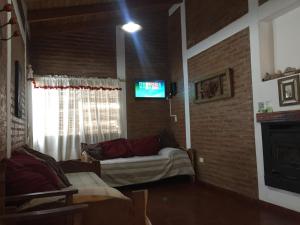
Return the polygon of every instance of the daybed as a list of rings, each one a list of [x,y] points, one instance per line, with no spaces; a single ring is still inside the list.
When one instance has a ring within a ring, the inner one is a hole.
[[[104,160],[97,160],[94,158],[84,150],[82,152],[82,161],[89,162],[98,161],[101,165],[101,178],[108,184],[113,187],[117,187],[135,184],[145,183],[159,180],[180,175],[186,175],[190,176],[194,179],[195,172],[193,166],[193,151],[176,148],[165,147],[159,150],[158,154],[154,155],[146,156],[135,156],[124,158],[119,158]]]
[[[20,201],[27,200],[25,204],[19,205],[15,211],[20,212],[44,209],[55,208],[66,205],[66,202],[74,204],[87,204],[88,208],[83,214],[82,225],[147,225],[151,224],[146,215],[147,199],[147,190],[132,192],[129,197],[124,195],[120,192],[104,183],[100,177],[100,166],[98,162],[88,163],[77,161],[67,161],[59,163],[69,181],[73,185],[60,190],[37,193],[33,193],[15,196],[9,196],[7,199]],[[5,184],[3,179],[1,179],[1,199],[5,196],[4,189]],[[0,177],[4,178],[5,174],[4,166],[0,166]],[[70,199],[70,192],[71,194],[72,199]],[[61,197],[65,195],[67,197]]]

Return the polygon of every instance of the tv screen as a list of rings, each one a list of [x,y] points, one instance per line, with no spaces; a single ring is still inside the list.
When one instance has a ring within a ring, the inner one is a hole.
[[[138,98],[166,98],[166,88],[165,81],[161,80],[150,80],[146,81],[140,80],[135,82],[135,97]]]

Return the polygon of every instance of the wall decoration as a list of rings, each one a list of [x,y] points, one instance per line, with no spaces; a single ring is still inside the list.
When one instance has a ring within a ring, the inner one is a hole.
[[[231,69],[227,69],[216,73],[204,76],[201,79],[194,82],[195,86],[195,103],[203,103],[217,100],[229,98],[233,96],[232,80],[232,76],[233,72]]]
[[[261,80],[266,81],[282,77],[289,76],[293,75],[298,74],[300,73],[300,69],[293,68],[291,67],[287,67],[284,71],[283,73],[281,70],[279,70],[275,73],[269,74],[271,73],[266,73],[263,78],[263,79]]]
[[[32,81],[34,80],[33,76],[34,78],[34,70],[33,72],[32,66],[33,65],[29,64],[27,66],[27,81]]]
[[[278,80],[279,100],[280,106],[282,106],[295,105],[300,104],[300,100],[299,98],[300,94],[299,77],[298,75],[294,76],[293,76],[285,78]]]
[[[16,117],[21,118],[23,117],[22,112],[23,112],[22,101],[22,91],[24,87],[24,80],[22,72],[22,69],[20,63],[17,61],[15,61],[15,103],[15,113],[14,113]]]

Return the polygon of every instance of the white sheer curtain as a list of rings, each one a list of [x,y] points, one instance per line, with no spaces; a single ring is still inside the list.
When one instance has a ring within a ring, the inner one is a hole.
[[[80,155],[80,142],[95,143],[101,141],[122,137],[120,99],[122,94],[120,81],[113,79],[103,79],[89,78],[85,79],[79,78],[51,77],[39,77],[33,81],[32,97],[33,143],[33,147],[40,151],[52,156],[58,160],[78,159]]]

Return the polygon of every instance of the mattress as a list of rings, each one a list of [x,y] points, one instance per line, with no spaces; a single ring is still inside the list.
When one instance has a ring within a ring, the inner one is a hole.
[[[181,175],[195,175],[195,173],[192,164],[186,151],[181,150],[176,148],[162,148],[157,155],[149,156],[138,156],[127,158],[120,158],[100,161],[101,165],[101,177],[105,183],[113,187],[117,187],[135,184],[139,184],[144,183],[155,181],[162,179],[176,176]]]

